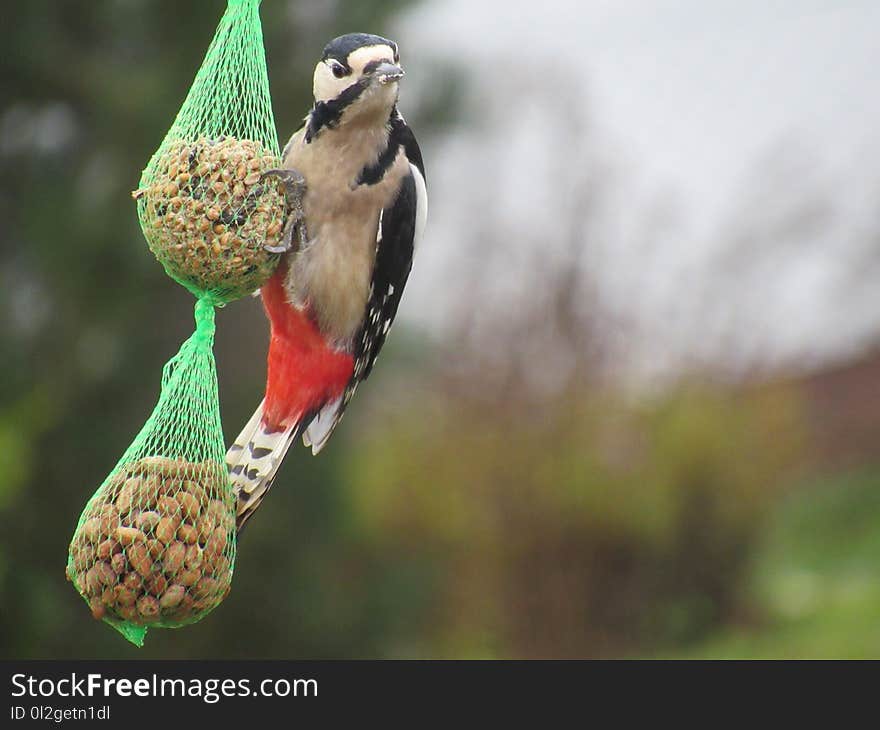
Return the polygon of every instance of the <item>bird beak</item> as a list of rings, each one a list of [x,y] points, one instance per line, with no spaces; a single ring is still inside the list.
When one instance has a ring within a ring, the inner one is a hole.
[[[403,69],[398,65],[386,62],[383,62],[378,65],[373,72],[374,76],[382,83],[386,83],[399,80],[405,73]]]

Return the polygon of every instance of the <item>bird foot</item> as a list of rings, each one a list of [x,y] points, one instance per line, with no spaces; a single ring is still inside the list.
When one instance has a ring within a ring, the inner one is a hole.
[[[306,191],[306,185],[304,177],[297,171],[293,169],[274,169],[263,172],[261,180],[271,176],[277,177],[284,187],[284,194],[287,211],[287,216],[280,240],[279,245],[265,245],[264,250],[273,253],[284,253],[294,250],[302,250],[307,245],[308,237],[306,228],[303,201]]]

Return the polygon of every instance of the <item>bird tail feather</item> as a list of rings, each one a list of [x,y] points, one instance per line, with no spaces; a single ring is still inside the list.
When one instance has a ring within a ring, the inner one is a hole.
[[[229,449],[226,456],[226,462],[236,500],[236,517],[237,529],[240,533],[245,524],[258,508],[271,487],[277,472],[287,452],[299,433],[300,420],[280,430],[270,432],[263,420],[264,400]]]

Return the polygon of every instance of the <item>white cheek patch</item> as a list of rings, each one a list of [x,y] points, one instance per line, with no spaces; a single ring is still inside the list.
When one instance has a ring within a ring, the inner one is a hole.
[[[329,71],[325,63],[322,61],[317,64],[313,76],[313,94],[316,101],[325,100],[327,91],[326,75]]]
[[[327,101],[336,97],[343,90],[352,83],[352,75],[337,79],[333,74],[327,62],[322,61],[317,64],[313,78],[313,94],[316,101]]]

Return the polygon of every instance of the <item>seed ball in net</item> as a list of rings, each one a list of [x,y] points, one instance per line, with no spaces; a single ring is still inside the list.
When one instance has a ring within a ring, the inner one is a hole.
[[[147,186],[135,192],[149,247],[171,276],[195,292],[212,292],[223,300],[232,300],[246,295],[258,288],[271,276],[279,256],[266,251],[265,246],[278,246],[285,217],[284,195],[276,177],[262,177],[262,172],[279,167],[279,159],[258,142],[230,137],[211,139],[203,137],[190,142],[180,141],[170,143],[153,164],[153,173]]]
[[[234,507],[221,466],[209,463],[194,463],[161,457],[145,457],[122,468],[105,486],[88,507],[71,544],[68,576],[86,600],[94,618],[126,621],[137,624],[174,626],[195,621],[222,601],[231,588],[234,529]]]

